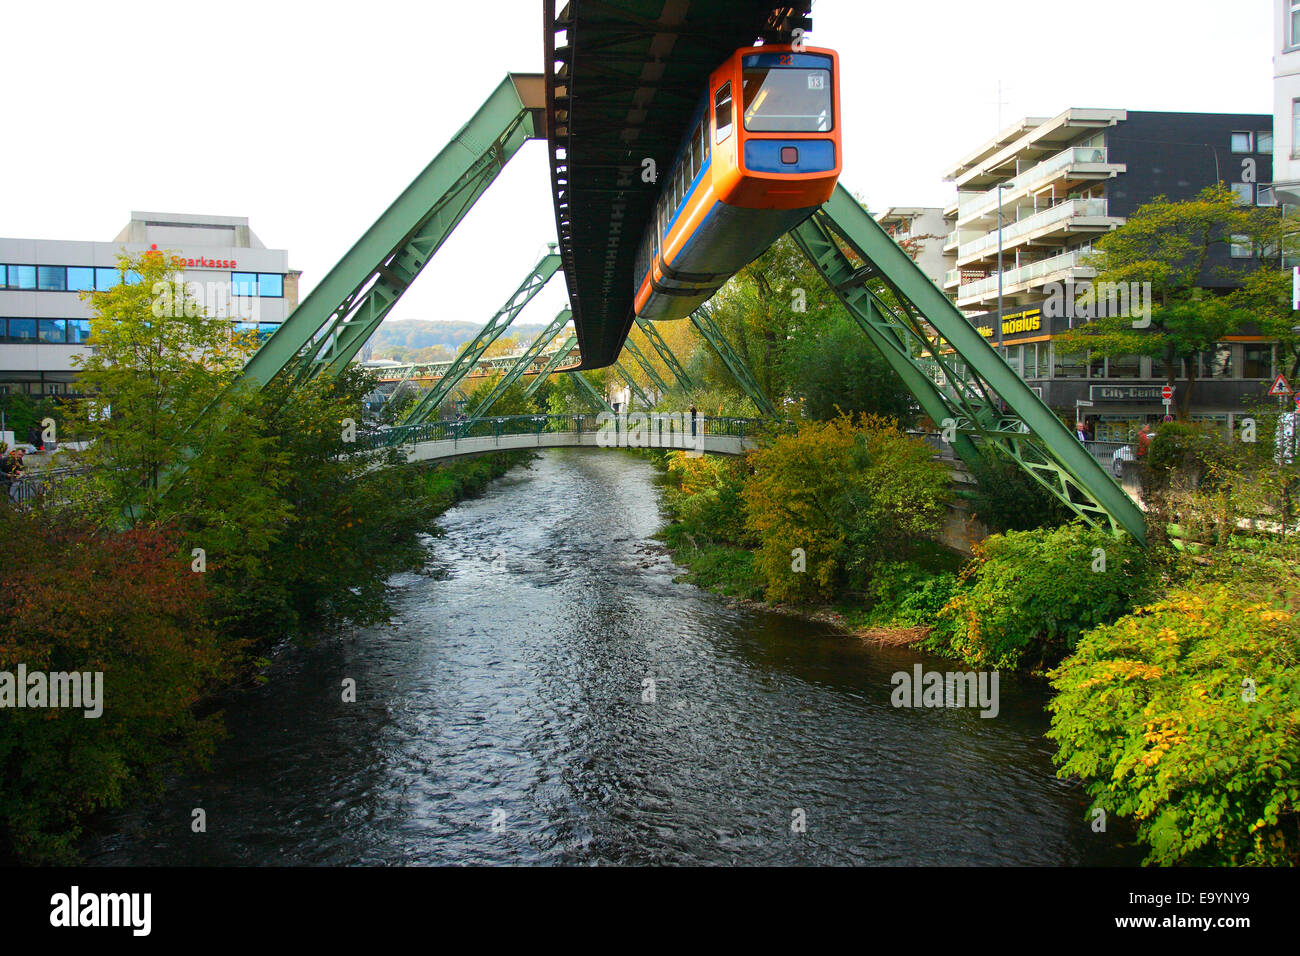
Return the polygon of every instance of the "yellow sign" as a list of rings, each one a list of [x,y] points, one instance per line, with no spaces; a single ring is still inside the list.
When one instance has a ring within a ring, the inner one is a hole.
[[[1042,320],[1041,307],[1016,313],[1010,314],[1003,317],[1002,326],[1002,333],[1004,337],[1010,335],[1041,330]],[[991,339],[994,335],[994,329],[990,326],[979,326],[978,330],[983,337]]]

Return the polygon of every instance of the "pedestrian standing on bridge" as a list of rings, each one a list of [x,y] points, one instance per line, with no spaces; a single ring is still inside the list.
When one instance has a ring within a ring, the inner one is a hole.
[[[1085,443],[1088,439],[1087,426],[1083,421],[1076,422],[1076,437],[1081,443]]]
[[[696,433],[697,409],[694,403],[690,403],[689,409],[691,426],[691,436],[694,437]]]

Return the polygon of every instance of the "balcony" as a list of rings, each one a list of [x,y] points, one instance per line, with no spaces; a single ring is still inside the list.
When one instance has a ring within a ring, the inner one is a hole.
[[[1063,202],[1004,226],[1001,233],[1003,249],[1011,247],[1038,235],[1053,231],[1065,231],[1080,228],[1090,231],[1107,231],[1121,222],[1108,216],[1108,201],[1104,199],[1076,199]],[[996,250],[998,243],[998,233],[993,231],[977,239],[959,246],[957,256],[959,264],[983,258],[989,250]]]
[[[1093,253],[1089,245],[1005,272],[1003,276],[1003,293],[1018,292],[1065,274],[1075,277],[1089,277],[1095,275],[1095,269],[1084,264],[1087,257]],[[997,274],[987,278],[960,286],[957,293],[957,303],[959,307],[985,298],[996,293],[998,284]],[[962,270],[952,270],[958,274]]]
[[[1064,170],[1070,170],[1066,179],[1103,179],[1125,170],[1125,165],[1108,163],[1108,150],[1104,147],[1071,147],[1013,176],[1016,188],[1002,191],[1003,207],[1011,205],[1040,188]],[[957,207],[959,223],[997,213],[998,194],[995,188],[987,191],[959,196]]]

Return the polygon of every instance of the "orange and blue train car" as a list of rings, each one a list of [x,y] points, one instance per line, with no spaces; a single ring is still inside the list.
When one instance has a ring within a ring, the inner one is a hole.
[[[653,321],[685,318],[782,235],[804,220],[832,195],[842,166],[838,57],[833,50],[774,45],[740,48],[712,73],[709,86],[693,116],[687,134],[666,176],[660,177],[662,188],[637,254],[634,279],[636,316]]]

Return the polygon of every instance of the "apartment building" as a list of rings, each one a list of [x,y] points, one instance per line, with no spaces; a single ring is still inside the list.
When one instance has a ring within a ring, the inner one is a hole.
[[[1098,437],[1105,437],[1107,426],[1161,415],[1162,369],[1143,356],[1104,358],[1063,353],[1052,340],[1077,319],[1055,313],[1049,304],[1064,286],[1096,277],[1087,260],[1097,239],[1122,225],[1135,209],[1161,195],[1173,200],[1190,198],[1212,183],[1225,181],[1243,204],[1274,206],[1279,201],[1273,185],[1273,117],[1266,114],[1184,113],[1074,108],[1049,118],[1027,117],[979,147],[948,170],[944,178],[957,186],[957,198],[943,212],[955,226],[942,243],[948,266],[941,285],[988,340],[1004,346],[1007,359],[1053,408],[1074,410],[1098,421]],[[1280,360],[1275,344],[1254,336],[1237,336],[1198,359],[1200,365],[1193,416],[1228,423],[1266,390]],[[1207,287],[1216,285],[1215,267],[1228,265],[1232,255],[1250,255],[1250,250],[1220,249],[1207,268]]]
[[[1274,83],[1273,188],[1278,202],[1300,206],[1300,0],[1275,0]]]
[[[892,207],[876,218],[880,225],[913,256],[915,262],[936,284],[942,281],[948,266],[944,251],[945,239],[953,228],[950,220],[945,217],[944,209],[937,207],[899,207]]]

